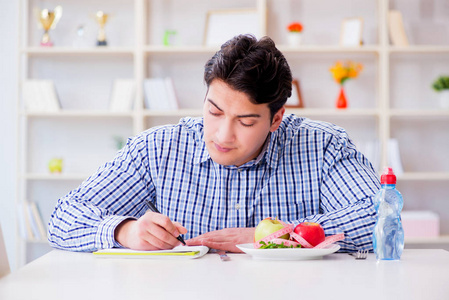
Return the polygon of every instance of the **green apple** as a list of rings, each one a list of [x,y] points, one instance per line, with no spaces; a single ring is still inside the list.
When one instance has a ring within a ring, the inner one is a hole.
[[[285,227],[277,219],[273,220],[271,218],[267,218],[261,221],[260,221],[256,228],[254,237],[254,241],[256,242],[261,240],[267,236]],[[284,235],[278,238],[289,240],[289,235],[288,233]]]
[[[63,159],[61,158],[53,158],[49,161],[48,165],[48,168],[51,174],[52,173],[60,173],[62,172],[63,164]]]

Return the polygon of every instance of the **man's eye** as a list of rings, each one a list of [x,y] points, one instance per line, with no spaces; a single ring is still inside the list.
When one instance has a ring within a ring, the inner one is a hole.
[[[255,124],[249,124],[242,122],[240,122],[242,126],[243,125],[245,127],[251,127]]]
[[[214,116],[218,116],[221,114],[212,111],[210,110],[209,109],[209,113]]]

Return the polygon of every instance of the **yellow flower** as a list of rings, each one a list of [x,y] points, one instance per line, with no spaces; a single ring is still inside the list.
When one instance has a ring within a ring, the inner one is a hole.
[[[345,64],[339,61],[335,63],[335,65],[330,68],[330,72],[331,72],[334,79],[337,83],[341,85],[347,80],[351,78],[356,78],[362,70],[363,69],[363,65],[359,63],[351,62],[353,61],[347,61]]]

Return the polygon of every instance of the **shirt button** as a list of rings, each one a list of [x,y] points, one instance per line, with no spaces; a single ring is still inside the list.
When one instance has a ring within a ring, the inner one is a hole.
[[[235,206],[235,209],[238,210],[241,208],[241,205],[237,203]]]
[[[238,169],[238,171],[239,173],[243,171],[243,169]]]

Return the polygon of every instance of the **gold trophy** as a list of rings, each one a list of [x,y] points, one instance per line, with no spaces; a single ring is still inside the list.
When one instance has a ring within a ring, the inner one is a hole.
[[[44,9],[40,10],[37,11],[40,24],[44,30],[44,33],[41,40],[41,46],[46,46],[50,47],[54,45],[53,44],[50,39],[49,32],[50,29],[54,29],[55,27],[62,15],[62,7],[60,6],[56,6],[53,12],[48,9]]]
[[[106,23],[108,18],[108,14],[106,14],[102,11],[98,11],[95,16],[95,18],[100,27],[99,30],[97,38],[97,46],[107,46],[106,36],[104,28],[105,24]]]

